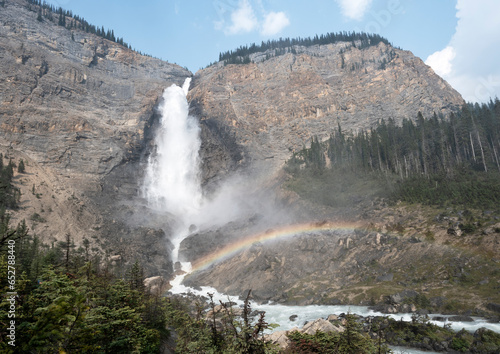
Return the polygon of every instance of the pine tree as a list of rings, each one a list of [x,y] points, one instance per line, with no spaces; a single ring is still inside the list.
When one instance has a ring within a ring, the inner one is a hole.
[[[356,320],[356,316],[352,314],[348,313],[345,318],[344,331],[340,333],[340,339],[338,345],[338,353],[368,353],[375,352],[374,342],[370,340],[369,336],[363,333],[362,325]]]
[[[21,173],[25,173],[25,165],[23,159],[20,159],[19,163],[18,164],[18,172]]]
[[[135,290],[140,290],[140,291],[144,290],[144,271],[142,267],[140,265],[138,261],[135,261],[128,273],[128,281],[130,289]]]

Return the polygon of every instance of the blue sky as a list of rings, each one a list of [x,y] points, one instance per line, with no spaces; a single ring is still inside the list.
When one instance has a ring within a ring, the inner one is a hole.
[[[268,0],[157,0],[138,1],[120,0],[51,0],[47,2],[71,11],[93,24],[111,29],[137,50],[185,67],[194,72],[217,60],[219,53],[244,45],[282,37],[306,37],[329,32],[348,31],[362,31],[381,34],[394,45],[412,52],[430,65],[469,101],[485,101],[500,94],[500,0],[314,0],[302,1]]]

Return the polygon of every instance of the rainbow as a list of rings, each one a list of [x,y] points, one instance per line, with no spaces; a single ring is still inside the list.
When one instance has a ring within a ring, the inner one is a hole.
[[[321,223],[311,223],[290,225],[276,229],[269,230],[265,232],[245,237],[220,249],[197,260],[192,263],[191,272],[203,270],[214,264],[231,257],[257,243],[264,243],[275,240],[287,239],[300,234],[317,231],[326,231],[324,230],[336,231],[343,230],[350,231],[362,228],[364,226],[358,223],[335,222],[337,223],[323,222]]]

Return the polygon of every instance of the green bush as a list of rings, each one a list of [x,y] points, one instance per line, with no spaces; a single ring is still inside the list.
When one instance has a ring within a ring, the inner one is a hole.
[[[473,339],[472,335],[464,330],[458,332],[452,339],[450,344],[450,348],[460,352],[465,352],[469,351],[470,348],[473,341]]]
[[[378,341],[370,338],[368,334],[364,332],[362,324],[358,322],[356,316],[348,313],[345,318],[344,331],[340,332],[332,332],[326,333],[319,331],[312,335],[295,331],[287,334],[288,338],[292,341],[288,352],[293,353],[343,353],[347,354],[354,353],[387,353],[390,351],[383,341]]]

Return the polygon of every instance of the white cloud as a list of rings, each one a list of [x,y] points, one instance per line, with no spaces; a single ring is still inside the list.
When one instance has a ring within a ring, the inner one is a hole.
[[[442,76],[450,74],[452,69],[452,65],[451,61],[455,58],[456,54],[454,48],[449,46],[442,50],[434,53],[429,56],[425,62],[427,65],[431,66],[438,75]]]
[[[476,0],[458,0],[456,7],[458,20],[455,33],[446,48],[429,56],[425,62],[453,86],[456,90],[460,92],[466,101],[479,102],[484,102],[496,96],[500,98],[500,67],[498,63],[500,59],[500,22],[497,17],[500,12],[500,2],[496,0],[482,0],[479,6]],[[456,54],[451,57],[450,52]]]
[[[245,33],[250,32],[258,27],[258,21],[255,15],[252,7],[247,0],[242,0],[239,4],[237,9],[231,13],[231,25],[224,30],[225,33],[231,35]]]
[[[267,36],[271,36],[281,32],[281,30],[290,24],[289,20],[284,12],[269,12],[265,17],[261,30],[261,34]]]
[[[372,0],[336,0],[340,7],[344,16],[350,19],[356,20],[358,21],[362,19],[365,13],[368,9],[372,2]]]
[[[246,0],[240,0],[235,7],[223,6],[216,8],[219,14],[219,20],[214,22],[214,29],[223,31],[227,35],[245,34],[254,31],[259,31],[262,36],[270,36],[275,35],[282,31],[286,26],[290,25],[290,21],[284,12],[265,11],[261,0],[252,1]],[[259,16],[257,16],[254,7],[258,8]]]

